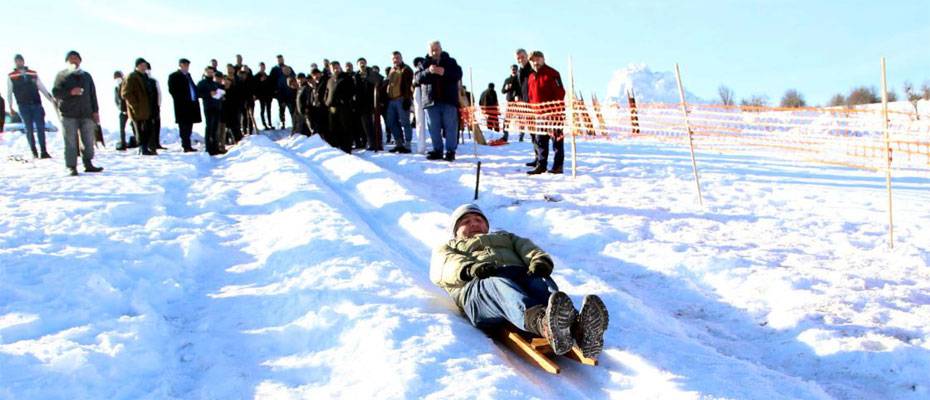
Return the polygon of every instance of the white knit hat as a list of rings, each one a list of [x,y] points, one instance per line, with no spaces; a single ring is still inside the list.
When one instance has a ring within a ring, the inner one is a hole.
[[[489,225],[488,219],[480,208],[475,204],[467,203],[460,206],[454,210],[451,216],[451,225],[450,225],[453,237],[456,231],[459,220],[468,214],[476,214],[482,217],[485,221]]]

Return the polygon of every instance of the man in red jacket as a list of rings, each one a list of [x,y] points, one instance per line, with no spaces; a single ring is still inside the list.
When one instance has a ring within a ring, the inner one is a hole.
[[[540,117],[547,119],[551,128],[542,128],[544,132],[548,131],[548,135],[538,135],[534,144],[537,157],[537,166],[526,173],[530,175],[537,175],[547,171],[550,135],[552,139],[554,155],[552,168],[547,172],[560,175],[563,171],[564,153],[564,144],[563,131],[560,125],[564,118],[564,102],[559,104],[554,112],[547,106],[537,111],[543,113]],[[564,101],[565,93],[559,72],[545,64],[545,59],[543,53],[535,50],[530,56],[530,63],[533,69],[527,80],[528,89],[527,94],[529,103],[535,106],[544,103],[556,101]]]

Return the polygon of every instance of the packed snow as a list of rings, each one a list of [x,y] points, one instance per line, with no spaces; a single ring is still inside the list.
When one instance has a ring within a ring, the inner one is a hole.
[[[628,95],[632,93],[638,103],[663,103],[676,104],[680,103],[680,93],[678,89],[676,75],[671,71],[654,71],[647,65],[643,63],[632,63],[625,68],[614,71],[607,85],[606,92],[608,100],[626,104]],[[685,95],[687,101],[691,104],[707,102],[686,90]]]
[[[578,174],[526,176],[522,164],[531,158],[531,144],[521,141],[498,147],[461,145],[456,163],[426,161],[423,156],[362,152],[347,156],[318,139],[275,132],[249,137],[223,157],[181,152],[172,131],[164,132],[169,149],[152,158],[101,148],[95,161],[105,172],[66,177],[60,135],[50,135],[51,160],[16,161],[29,150],[22,134],[0,134],[0,399],[333,398],[549,398],[924,399],[930,396],[930,207],[930,175],[916,172],[895,176],[895,248],[888,248],[884,176],[871,172],[795,162],[757,154],[729,155],[697,152],[706,206],[697,205],[688,148],[646,140],[578,142]],[[559,358],[562,375],[549,375],[468,324],[445,293],[428,281],[430,248],[450,237],[448,213],[473,197],[477,159],[483,162],[479,203],[493,226],[528,237],[555,257],[554,280],[577,302],[588,292],[602,296],[612,314],[604,351],[596,368]]]

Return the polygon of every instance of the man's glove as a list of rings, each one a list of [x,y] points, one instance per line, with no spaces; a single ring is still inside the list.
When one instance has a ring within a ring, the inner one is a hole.
[[[488,277],[493,276],[497,269],[495,264],[490,262],[479,262],[473,264],[467,268],[467,275],[474,279],[483,279]]]
[[[531,276],[540,277],[548,277],[552,274],[553,266],[552,260],[547,257],[541,257],[533,260],[530,264],[527,270],[527,274]]]

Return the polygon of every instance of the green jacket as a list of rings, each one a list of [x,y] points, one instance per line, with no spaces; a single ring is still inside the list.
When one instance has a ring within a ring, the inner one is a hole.
[[[529,240],[505,231],[498,231],[486,234],[477,235],[469,239],[460,240],[454,239],[437,247],[433,251],[430,268],[430,278],[432,282],[447,291],[455,300],[457,305],[462,306],[462,289],[470,279],[462,273],[476,263],[485,262],[492,262],[498,266],[513,265],[528,266],[535,260],[545,258],[551,266],[552,262],[550,256]]]

